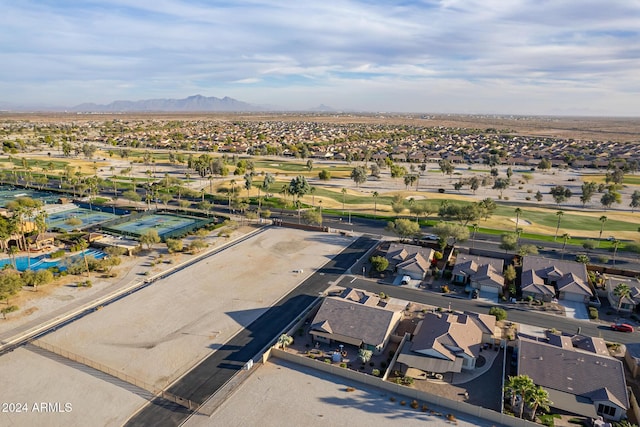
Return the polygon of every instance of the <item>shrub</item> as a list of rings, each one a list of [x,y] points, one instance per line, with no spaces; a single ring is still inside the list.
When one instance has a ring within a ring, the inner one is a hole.
[[[373,369],[372,371],[372,375],[378,377],[381,375],[381,371],[378,369]]]
[[[445,189],[443,188],[439,188],[438,191],[440,193],[445,193]]]
[[[450,290],[448,286],[447,285],[443,285],[441,288],[441,292],[447,294],[451,291]]]
[[[598,312],[597,308],[593,307],[589,307],[589,315],[590,319],[598,319]]]
[[[346,368],[347,366],[347,364],[343,362],[338,365],[342,368]]]
[[[489,314],[495,316],[497,321],[504,320],[507,318],[507,314],[505,310],[499,307],[493,307],[489,310]]]
[[[65,255],[66,251],[63,249],[61,249],[50,253],[49,257],[53,259],[58,258],[59,258]]]
[[[410,406],[414,409],[418,409],[419,405],[417,401],[418,400],[414,400],[412,401]]]

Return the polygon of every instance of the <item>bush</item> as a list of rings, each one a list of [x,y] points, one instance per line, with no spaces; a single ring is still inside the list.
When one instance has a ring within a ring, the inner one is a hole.
[[[53,259],[58,258],[59,258],[65,255],[66,251],[64,249],[60,249],[49,254],[49,257]]]
[[[589,315],[590,319],[598,319],[598,312],[597,308],[593,307],[589,307]]]
[[[445,193],[445,189],[443,188],[439,188],[438,191],[440,193]]]
[[[507,312],[503,309],[499,307],[493,307],[489,310],[489,314],[495,316],[497,321],[504,320],[507,318]]]
[[[381,375],[381,371],[378,369],[373,369],[372,371],[372,375],[378,377]]]
[[[389,262],[385,257],[381,256],[372,256],[370,259],[371,264],[375,271],[380,272],[384,271],[388,268],[389,264]]]

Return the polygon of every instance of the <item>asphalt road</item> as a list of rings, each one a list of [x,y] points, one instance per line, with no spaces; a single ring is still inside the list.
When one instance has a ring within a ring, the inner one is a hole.
[[[554,328],[561,331],[575,333],[580,328],[581,334],[602,338],[608,341],[623,343],[640,342],[640,332],[627,333],[612,331],[608,325],[581,320],[577,320],[569,318],[517,308],[508,304],[499,305],[507,311],[507,320],[518,323],[536,326],[547,329]],[[359,278],[354,276],[355,279],[349,286],[377,293],[383,292],[392,297],[445,308],[450,308],[457,311],[470,311],[482,313],[488,313],[489,309],[495,305],[482,300],[470,299],[463,299],[429,291],[390,285],[380,284],[373,280]]]
[[[268,345],[274,342],[280,332],[317,298],[329,286],[329,282],[334,282],[378,241],[367,237],[360,237],[285,297],[281,301],[240,332],[166,391],[201,405],[230,379],[244,364],[255,356]],[[158,397],[130,419],[126,426],[178,426],[189,416],[190,411],[181,406]]]
[[[374,235],[397,237],[385,229],[386,225],[385,221],[366,218],[351,217],[351,224],[348,217],[323,215],[323,225],[333,228]],[[560,239],[556,242],[543,242],[522,238],[519,244],[531,244],[539,247],[539,255],[544,257],[569,260],[574,259],[577,254],[586,252],[583,248],[568,244],[563,257],[562,251],[563,243]],[[469,247],[499,252],[504,252],[499,248],[500,240],[500,235],[477,233],[475,240],[469,240],[456,246]],[[616,267],[623,269],[640,272],[640,254],[618,251],[616,258]],[[597,257],[601,255],[611,259],[613,254],[606,249],[596,249],[589,252],[592,264],[612,266],[612,261],[606,264],[597,263]],[[287,221],[297,222],[297,217],[284,215]]]

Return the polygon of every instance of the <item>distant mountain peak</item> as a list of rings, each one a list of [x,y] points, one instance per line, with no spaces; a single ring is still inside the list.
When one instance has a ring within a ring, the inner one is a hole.
[[[227,96],[221,99],[216,97],[208,97],[198,94],[181,99],[153,99],[134,101],[120,100],[104,105],[89,103],[81,104],[71,108],[70,111],[83,112],[89,111],[94,112],[232,112],[265,111],[263,107],[251,104],[231,98]]]
[[[329,106],[322,104],[321,104],[318,106],[310,109],[310,111],[319,112],[333,112],[337,111],[333,108]]]

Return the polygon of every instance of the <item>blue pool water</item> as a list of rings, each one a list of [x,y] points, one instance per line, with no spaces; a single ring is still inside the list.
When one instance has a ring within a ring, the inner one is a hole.
[[[54,267],[58,267],[59,265],[65,258],[59,258],[53,259],[47,258],[49,255],[43,255],[36,257],[32,257],[29,262],[27,257],[19,257],[15,260],[17,269],[20,271],[24,271],[30,268],[33,271]],[[87,257],[93,257],[96,259],[103,259],[106,255],[104,252],[92,249],[88,249],[84,251]],[[0,270],[6,265],[11,265],[11,259],[2,259],[0,262]],[[70,257],[72,262],[82,257],[82,253],[80,253]]]

